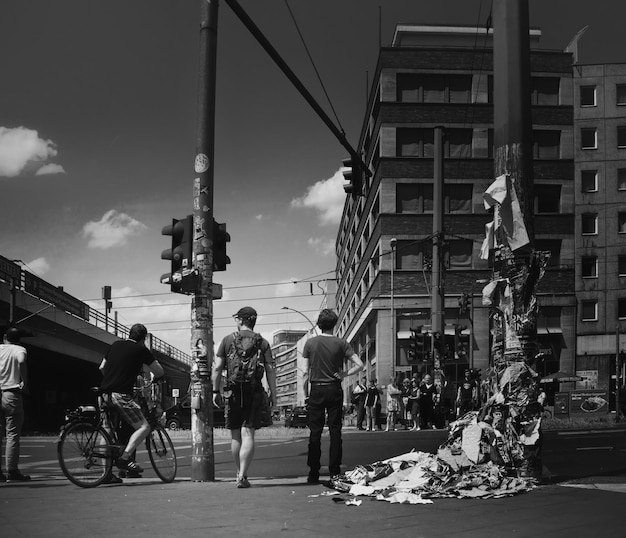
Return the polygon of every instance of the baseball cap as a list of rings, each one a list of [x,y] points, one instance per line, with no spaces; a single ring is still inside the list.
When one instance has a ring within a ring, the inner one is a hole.
[[[257,317],[257,313],[255,309],[251,307],[242,307],[233,317],[244,319],[256,318]]]

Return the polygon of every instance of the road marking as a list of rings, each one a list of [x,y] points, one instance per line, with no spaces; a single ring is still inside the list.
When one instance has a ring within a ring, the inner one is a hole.
[[[626,484],[603,484],[600,483],[596,484],[562,484],[563,487],[567,487],[583,489],[589,489],[596,490],[609,491],[621,493],[626,493]]]
[[[611,446],[607,446],[603,447],[580,447],[576,448],[577,451],[596,450],[613,450],[613,447]]]

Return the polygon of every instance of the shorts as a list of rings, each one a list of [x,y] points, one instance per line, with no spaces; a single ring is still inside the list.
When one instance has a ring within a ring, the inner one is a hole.
[[[123,420],[136,430],[142,426],[147,422],[138,403],[134,401],[133,397],[127,394],[113,392],[109,394],[103,394],[103,398],[115,408],[119,413]]]
[[[261,428],[261,414],[263,402],[263,392],[246,385],[242,385],[235,388],[232,392],[231,396],[226,400],[225,411],[225,428],[232,430],[237,430],[245,427],[255,429]]]

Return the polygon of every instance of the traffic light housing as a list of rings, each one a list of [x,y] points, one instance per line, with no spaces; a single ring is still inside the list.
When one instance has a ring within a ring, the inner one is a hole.
[[[363,173],[361,159],[357,157],[350,157],[342,161],[343,167],[342,171],[344,178],[349,184],[344,184],[344,189],[345,193],[355,197],[363,195]]]
[[[226,265],[231,263],[230,259],[227,255],[227,243],[230,242],[231,238],[227,232],[225,223],[217,223],[213,218],[213,271],[226,271]]]
[[[424,347],[425,340],[424,335],[421,331],[421,327],[416,328],[411,328],[410,331],[411,333],[407,355],[408,362],[418,361],[422,361],[424,357]]]
[[[171,291],[179,293],[184,292],[183,287],[183,279],[192,269],[193,243],[193,216],[189,215],[182,219],[172,219],[172,224],[165,226],[162,230],[162,235],[171,236],[171,244],[170,248],[163,250],[161,255],[161,259],[170,260],[170,273],[163,274],[161,277],[161,283],[170,284]]]
[[[470,335],[464,335],[463,331],[467,329],[467,326],[455,325],[454,359],[458,360],[462,360],[464,361],[468,359],[469,348],[470,342]]]

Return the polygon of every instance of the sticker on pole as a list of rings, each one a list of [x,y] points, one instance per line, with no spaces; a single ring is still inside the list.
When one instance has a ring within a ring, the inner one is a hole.
[[[196,156],[195,160],[194,167],[196,173],[202,173],[207,171],[209,167],[209,157],[205,154],[201,153]]]

